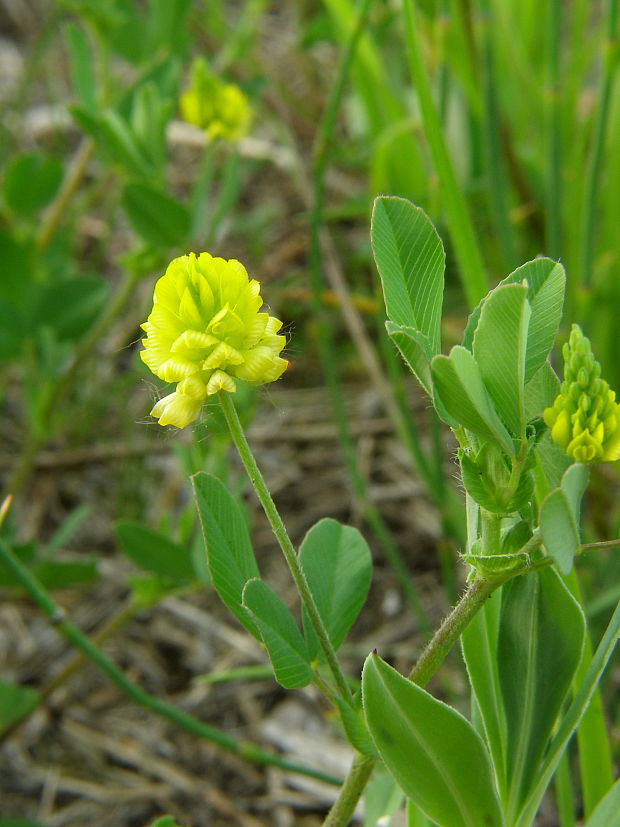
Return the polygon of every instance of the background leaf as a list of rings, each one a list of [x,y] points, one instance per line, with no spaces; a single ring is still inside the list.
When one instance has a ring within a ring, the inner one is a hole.
[[[97,276],[65,279],[66,280],[41,285],[37,293],[33,322],[36,327],[47,326],[52,327],[60,341],[76,339],[82,335],[90,328],[105,304],[109,292],[107,283]]]
[[[29,687],[18,685],[0,680],[0,734],[8,730],[14,723],[19,721],[30,713],[39,703],[41,696],[37,691]]]
[[[598,804],[591,816],[586,823],[585,827],[620,827],[620,778]]]
[[[441,827],[472,827],[476,825],[501,826],[503,821],[493,782],[490,760],[482,740],[463,716],[402,676],[374,653],[365,662],[362,679],[363,703],[369,729],[382,758],[406,795]]]
[[[58,158],[42,153],[30,153],[17,156],[6,166],[4,181],[4,197],[7,204],[13,211],[22,215],[32,215],[36,213],[52,200],[60,185],[63,173],[63,164]]]
[[[286,688],[300,688],[312,682],[313,674],[310,664],[310,657],[303,637],[291,613],[275,592],[259,579],[252,579],[247,582],[243,591],[243,604],[250,612],[269,654],[277,681]]]
[[[321,520],[308,531],[299,549],[299,560],[332,644],[336,651],[342,643],[365,602],[370,585],[372,570],[372,560],[370,551],[364,538],[356,528],[342,525],[336,520],[327,518]],[[303,615],[303,625],[311,657],[315,659],[320,649],[319,644],[305,611]]]
[[[196,580],[196,576],[189,547],[175,543],[164,534],[149,528],[138,522],[128,521],[118,523],[115,528],[118,541],[123,550],[133,562],[141,568],[155,573],[175,583],[190,582]]]
[[[242,605],[243,588],[248,580],[260,576],[251,542],[244,512],[239,504],[219,479],[202,471],[192,477],[193,486],[204,537],[208,564],[213,584],[223,602],[252,635],[260,639],[260,634]]]
[[[190,226],[190,214],[186,207],[158,189],[143,183],[130,183],[123,189],[122,202],[130,222],[137,233],[146,241],[158,248],[176,246],[181,245],[188,237]]]

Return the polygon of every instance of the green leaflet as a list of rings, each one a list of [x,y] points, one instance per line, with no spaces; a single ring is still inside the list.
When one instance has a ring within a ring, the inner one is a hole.
[[[525,366],[525,382],[527,383],[545,362],[553,345],[561,319],[566,277],[563,265],[548,258],[542,257],[526,263],[518,268],[499,284],[497,289],[510,284],[521,284],[526,280],[528,289],[527,297],[531,310],[531,315],[528,332]],[[472,349],[475,333],[483,307],[494,290],[474,309],[469,318],[463,339],[463,346]]]
[[[252,635],[260,639],[260,634],[241,603],[243,590],[247,580],[260,576],[249,535],[246,520],[242,510],[238,503],[219,480],[214,476],[201,472],[192,477],[195,496],[204,535],[208,564],[214,586],[223,602]]]
[[[371,240],[375,259],[382,283],[388,316],[391,321],[401,326],[413,328],[422,333],[428,342],[428,359],[440,351],[440,328],[445,262],[445,255],[442,243],[432,223],[421,208],[402,198],[381,196],[375,200],[371,228]]]
[[[522,440],[525,436],[524,395],[526,347],[529,321],[531,313],[527,298],[527,287],[517,284],[499,286],[489,294],[481,309],[480,316],[473,340],[473,353],[487,390],[501,419],[513,434]]]
[[[510,435],[501,421],[494,407],[484,384],[479,367],[471,353],[463,347],[456,345],[450,352],[449,356],[438,355],[433,358],[431,366],[436,394],[447,411],[455,420],[481,438],[495,441],[507,454],[514,455],[515,451]]]
[[[252,579],[247,582],[243,591],[243,605],[251,614],[269,654],[277,681],[286,688],[298,688],[308,685],[313,679],[313,673],[310,664],[310,657],[304,640],[290,612],[275,592],[259,579]]]
[[[335,520],[327,518],[321,520],[308,531],[300,547],[299,556],[300,563],[333,647],[337,650],[342,643],[364,604],[369,589],[372,572],[372,561],[370,551],[364,538],[356,528],[342,525]],[[320,650],[318,640],[304,610],[303,625],[311,657],[316,658]]]
[[[565,471],[559,488],[554,489],[542,502],[540,510],[540,528],[545,548],[563,574],[568,574],[572,567],[574,557],[579,548],[580,542],[579,529],[581,500],[589,478],[589,472],[586,465],[575,463]]]

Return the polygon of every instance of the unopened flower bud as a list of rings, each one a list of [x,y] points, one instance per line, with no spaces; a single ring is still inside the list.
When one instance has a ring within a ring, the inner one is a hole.
[[[563,346],[564,366],[564,378],[560,393],[554,401],[553,406],[546,409],[543,414],[544,420],[551,430],[552,439],[571,457],[579,462],[604,461],[614,461],[620,458],[620,407],[615,400],[615,392],[610,389],[606,381],[600,378],[601,369],[592,352],[590,342],[583,334],[578,325],[573,325],[568,343]]]
[[[238,86],[224,82],[213,73],[203,59],[197,59],[192,66],[190,86],[182,93],[180,100],[180,108],[183,119],[204,130],[209,139],[220,139],[230,142],[235,142],[247,135],[251,119],[251,108],[247,97]]]

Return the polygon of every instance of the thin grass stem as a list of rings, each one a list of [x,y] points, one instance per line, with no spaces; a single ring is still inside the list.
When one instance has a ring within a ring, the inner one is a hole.
[[[488,291],[488,282],[482,257],[476,238],[465,200],[460,189],[445,142],[428,75],[423,59],[420,38],[420,27],[414,0],[404,0],[405,31],[409,66],[412,81],[418,96],[424,129],[441,187],[451,235],[459,268],[460,277],[469,306],[473,308]]]
[[[617,73],[618,23],[620,0],[607,0],[605,20],[605,39],[598,105],[595,117],[591,152],[588,165],[580,234],[578,273],[578,283],[583,287],[587,288],[591,285],[594,268],[594,245],[595,229],[603,154],[609,116],[612,89]]]
[[[250,743],[238,740],[217,728],[150,694],[135,683],[112,661],[74,624],[66,618],[64,612],[55,602],[49,593],[8,547],[0,540],[0,561],[7,567],[38,606],[50,619],[57,631],[92,661],[125,695],[138,704],[167,719],[194,735],[204,738],[241,757],[256,764],[275,766],[285,770],[319,779],[331,784],[339,784],[340,780],[314,769],[289,762]]]

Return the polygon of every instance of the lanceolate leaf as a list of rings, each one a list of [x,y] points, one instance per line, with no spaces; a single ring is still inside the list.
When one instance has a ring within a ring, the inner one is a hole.
[[[445,255],[442,243],[430,220],[423,210],[403,198],[382,196],[375,199],[371,229],[371,240],[375,259],[382,282],[388,317],[395,323],[421,331],[430,345],[429,358],[440,351],[440,324],[445,263]]]
[[[518,268],[500,283],[499,287],[504,285],[527,282],[528,288],[527,298],[531,308],[531,315],[528,333],[525,373],[526,383],[533,376],[546,360],[552,347],[561,319],[566,277],[562,265],[548,258],[541,257],[526,263]],[[472,349],[475,331],[480,317],[481,310],[487,299],[486,297],[474,310],[470,316],[464,335],[463,346]]]
[[[582,610],[553,569],[545,569],[536,574],[525,574],[511,580],[503,588],[502,607],[498,640],[498,670],[506,718],[507,738],[506,768],[507,788],[505,792],[508,813],[513,820],[532,785],[536,782],[541,762],[556,721],[581,657],[585,632],[585,622]]]
[[[369,729],[384,762],[407,796],[441,827],[499,827],[504,824],[493,781],[489,757],[482,740],[463,716],[402,676],[375,654],[370,654],[364,666],[362,681],[363,703]]]
[[[252,635],[260,639],[258,631],[242,604],[243,588],[248,580],[260,576],[252,547],[244,514],[238,503],[219,480],[214,476],[201,472],[192,477],[193,486],[204,536],[210,574],[215,588],[223,602]]]
[[[309,654],[304,640],[290,612],[275,592],[259,579],[253,579],[247,582],[243,591],[243,605],[251,614],[260,631],[261,637],[268,651],[277,681],[286,688],[298,688],[308,685],[313,678]]]
[[[338,650],[365,601],[371,581],[372,559],[367,543],[357,529],[342,525],[335,520],[326,518],[321,520],[309,530],[304,539],[299,552],[300,563],[333,647]],[[318,641],[304,611],[303,624],[311,656],[315,658],[319,651]]]
[[[502,597],[502,589],[497,589],[464,630],[461,640],[464,659],[488,744],[490,749],[497,778],[502,783],[504,778],[505,760],[506,727],[497,664],[497,645]]]
[[[473,341],[473,353],[485,384],[500,417],[514,435],[522,439],[525,435],[524,398],[524,386],[526,347],[530,310],[526,295],[528,289],[520,284],[499,286],[489,294],[482,308]]]
[[[514,447],[511,437],[498,416],[483,382],[479,368],[472,354],[462,346],[454,346],[448,357],[442,355],[434,356],[431,366],[436,394],[451,417],[481,438],[492,440],[501,446],[507,453],[514,455]]]
[[[562,716],[561,721],[548,749],[534,785],[515,823],[515,827],[530,827],[533,823],[541,801],[569,741],[587,710],[610,658],[614,651],[620,635],[620,603],[616,609],[603,635],[585,675],[576,692],[573,700]]]

